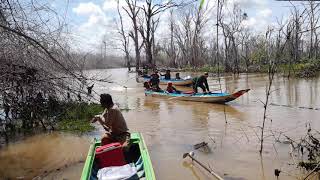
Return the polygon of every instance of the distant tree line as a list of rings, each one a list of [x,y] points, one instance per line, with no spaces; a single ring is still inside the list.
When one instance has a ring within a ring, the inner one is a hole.
[[[201,1],[200,6],[198,1],[180,2],[171,0],[169,1],[163,1],[146,0],[141,2],[136,0],[125,0],[125,5],[118,8],[121,23],[123,16],[128,16],[131,20],[132,27],[128,30],[123,30],[123,22],[119,26],[119,32],[122,37],[122,48],[127,61],[136,62],[136,68],[141,67],[141,59],[145,59],[146,63],[151,67],[158,66],[166,66],[183,68],[188,67],[198,68],[206,66],[217,67],[226,72],[238,73],[243,72],[263,71],[268,63],[266,59],[269,52],[271,59],[276,57],[276,48],[288,41],[286,45],[281,59],[276,60],[286,75],[291,76],[293,73],[305,77],[316,75],[319,70],[319,58],[320,54],[319,43],[319,14],[320,10],[319,3],[312,1],[296,2],[291,4],[289,17],[285,20],[277,20],[276,25],[269,25],[264,31],[259,32],[246,26],[249,15],[241,8],[239,4],[235,3],[230,7],[225,0],[218,0],[214,6],[208,6],[208,1]],[[171,14],[168,23],[167,37],[158,37],[156,33],[161,15],[167,11]],[[133,41],[132,46],[134,50],[133,57],[129,56],[130,52],[130,47],[128,44]],[[266,34],[269,34],[270,38],[266,41]]]

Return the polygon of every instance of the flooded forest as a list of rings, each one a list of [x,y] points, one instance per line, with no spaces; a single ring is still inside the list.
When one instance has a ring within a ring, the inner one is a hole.
[[[89,121],[96,115],[107,112],[102,106],[100,94],[109,93],[126,121],[130,133],[139,132],[147,153],[143,158],[150,158],[151,165],[143,161],[145,175],[141,179],[226,179],[320,179],[320,173],[320,21],[320,1],[214,0],[99,0],[95,1],[21,0],[0,0],[0,180],[19,179],[85,179],[84,174],[92,144],[106,132],[105,128]],[[157,90],[147,87],[156,73],[158,77]],[[204,77],[208,87],[198,86],[198,79]],[[176,89],[174,94],[167,89],[173,84]],[[151,169],[155,177],[149,176]]]

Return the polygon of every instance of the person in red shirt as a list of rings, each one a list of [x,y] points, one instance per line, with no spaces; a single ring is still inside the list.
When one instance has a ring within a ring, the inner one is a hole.
[[[172,82],[170,82],[167,84],[167,89],[165,90],[169,93],[180,93],[182,92],[178,90],[173,86]]]

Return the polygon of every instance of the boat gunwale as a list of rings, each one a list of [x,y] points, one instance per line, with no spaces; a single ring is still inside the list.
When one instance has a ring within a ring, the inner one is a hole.
[[[99,143],[100,145],[100,142],[95,138],[94,138],[92,143],[90,145],[87,157],[86,158],[86,159],[82,172],[81,176],[81,180],[88,180],[90,177],[92,172],[91,172],[94,160],[95,154],[95,150]]]
[[[143,161],[143,165],[145,173],[145,178],[148,180],[156,180],[150,156],[142,134],[138,132],[134,132],[136,133],[131,133],[130,140],[131,143],[132,141],[132,144],[138,144],[141,156]],[[95,149],[100,145],[101,141],[94,138],[94,139],[90,146],[88,153],[82,172],[81,176],[81,180],[89,180],[92,172],[91,171],[92,169],[95,156]]]
[[[243,89],[245,90],[240,90],[235,92],[231,94],[227,93],[221,93],[203,94],[202,93],[197,95],[191,94],[183,94],[183,95],[175,93],[161,92],[156,92],[148,90],[145,90],[145,95],[148,96],[148,95],[154,97],[167,97],[171,99],[172,98],[179,100],[186,101],[202,102],[209,103],[224,103],[235,100],[236,99],[249,91],[251,89]]]

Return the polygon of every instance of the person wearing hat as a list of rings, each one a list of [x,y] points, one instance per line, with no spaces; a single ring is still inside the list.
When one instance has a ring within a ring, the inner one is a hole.
[[[205,93],[210,92],[209,90],[208,81],[207,83],[208,73],[206,72],[205,71],[204,75],[202,75],[198,77],[193,78],[192,83],[193,88],[194,92],[194,93],[198,93],[198,87],[200,87],[203,91]]]

